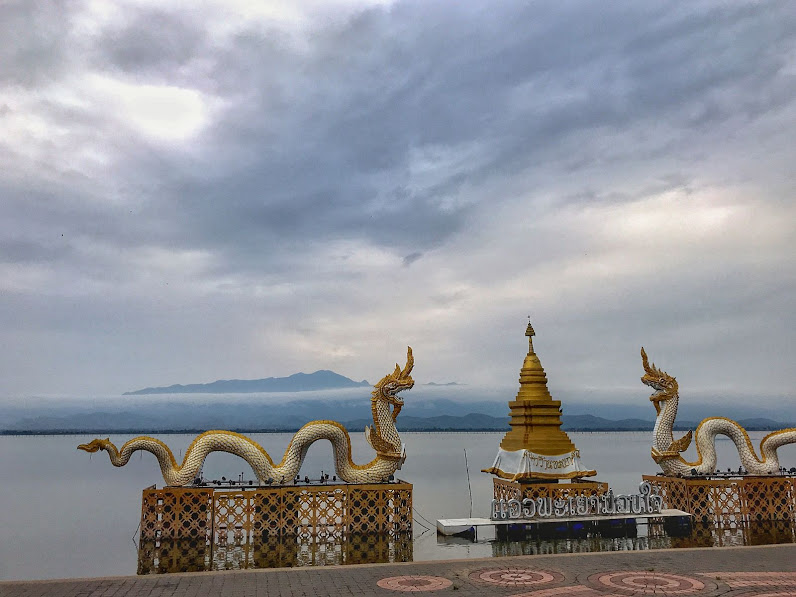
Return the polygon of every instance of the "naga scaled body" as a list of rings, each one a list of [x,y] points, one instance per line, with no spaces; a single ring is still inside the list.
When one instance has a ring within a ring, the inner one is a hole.
[[[688,462],[679,455],[688,448],[692,439],[692,431],[676,441],[673,437],[673,425],[676,417],[679,400],[679,388],[675,378],[649,364],[646,353],[642,347],[641,354],[645,373],[640,381],[656,390],[650,397],[657,411],[657,416],[653,432],[652,457],[667,475],[682,476],[693,474],[710,474],[716,471],[717,462],[715,439],[717,435],[725,435],[733,441],[738,451],[741,464],[747,473],[757,475],[775,474],[781,472],[777,449],[783,445],[796,443],[796,429],[785,429],[773,432],[764,437],[760,445],[760,458],[756,454],[746,430],[734,420],[721,417],[706,418],[698,426],[694,435],[698,456],[696,461]]]

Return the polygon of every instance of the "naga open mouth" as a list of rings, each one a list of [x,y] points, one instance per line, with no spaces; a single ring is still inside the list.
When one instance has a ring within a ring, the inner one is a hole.
[[[645,376],[639,378],[643,384],[648,386],[656,391],[656,393],[660,393],[664,391],[664,388],[655,380],[650,379]]]
[[[413,383],[411,385],[400,387],[393,389],[388,390],[386,393],[390,401],[394,403],[403,405],[404,401],[402,397],[398,393],[413,388]]]
[[[77,449],[85,451],[90,453],[94,453],[104,449],[107,444],[111,442],[109,439],[104,440],[96,439],[86,444],[81,444],[77,446]]]

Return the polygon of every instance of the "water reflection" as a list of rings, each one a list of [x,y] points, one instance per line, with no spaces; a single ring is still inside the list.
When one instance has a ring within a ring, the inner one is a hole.
[[[519,541],[492,541],[492,553],[494,557],[503,556],[526,555],[545,555],[567,553],[578,553],[616,551],[629,551],[653,549],[659,549],[669,547],[666,537],[615,537],[592,536],[584,538],[575,538],[567,537],[542,539],[538,537]]]
[[[491,546],[492,556],[529,555],[544,555],[564,553],[574,553],[703,547],[721,547],[796,543],[796,525],[788,520],[768,520],[738,525],[719,526],[708,523],[697,523],[680,529],[665,523],[652,523],[648,525],[634,525],[616,526],[611,531],[572,530],[555,533],[530,532],[523,534],[516,533],[485,542]],[[440,535],[436,538],[440,545],[479,542],[474,535],[469,538],[459,537],[445,537]]]
[[[724,526],[707,523],[694,523],[692,532],[688,536],[675,538],[671,538],[670,543],[664,547],[678,548],[683,547],[716,547],[777,544],[782,543],[796,543],[796,526],[789,520],[763,520],[739,525],[728,525]]]
[[[194,539],[141,540],[138,558],[138,574],[150,574],[220,570],[358,564],[413,561],[413,540],[409,533],[391,537],[378,535],[355,535],[325,538],[279,537],[237,541],[221,546]],[[535,532],[492,539],[480,540],[473,535],[469,537],[436,536],[439,546],[465,546],[479,543],[489,548],[493,557],[531,555],[703,547],[720,547],[796,543],[796,526],[788,520],[773,520],[724,527],[703,523],[695,524],[681,536],[674,535],[661,523],[617,526],[609,530],[565,533]]]
[[[340,537],[315,538],[293,537],[265,537],[261,539],[235,541],[222,546],[210,544],[203,539],[141,539],[138,557],[138,574],[151,574],[219,570],[379,563],[412,561],[412,534],[405,533],[393,536],[375,535],[349,535],[344,539]]]

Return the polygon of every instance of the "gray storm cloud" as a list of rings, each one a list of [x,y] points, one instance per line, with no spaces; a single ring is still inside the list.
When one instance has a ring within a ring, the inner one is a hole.
[[[253,12],[245,3],[208,3],[183,11],[147,2],[45,4],[19,1],[0,6],[0,242],[0,399],[35,394],[106,394],[143,386],[271,376],[329,368],[356,379],[379,377],[412,344],[419,380],[454,380],[481,387],[513,387],[524,349],[524,317],[531,314],[551,386],[574,395],[592,390],[625,392],[639,384],[639,346],[679,379],[682,391],[793,396],[795,253],[796,14],[790,4],[648,3],[396,3],[274,4]]]

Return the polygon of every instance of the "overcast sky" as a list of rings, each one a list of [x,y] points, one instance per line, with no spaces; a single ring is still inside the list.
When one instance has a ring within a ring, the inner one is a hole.
[[[794,398],[796,373],[796,11],[792,2],[374,2],[350,0],[261,3],[225,0],[200,2],[4,1],[0,12],[0,401],[14,397],[112,395],[139,387],[285,375],[328,368],[355,379],[377,380],[414,347],[416,380],[514,388],[527,344],[523,335],[529,314],[537,331],[535,346],[556,389],[650,393],[641,383],[640,346],[680,381],[681,392]]]

